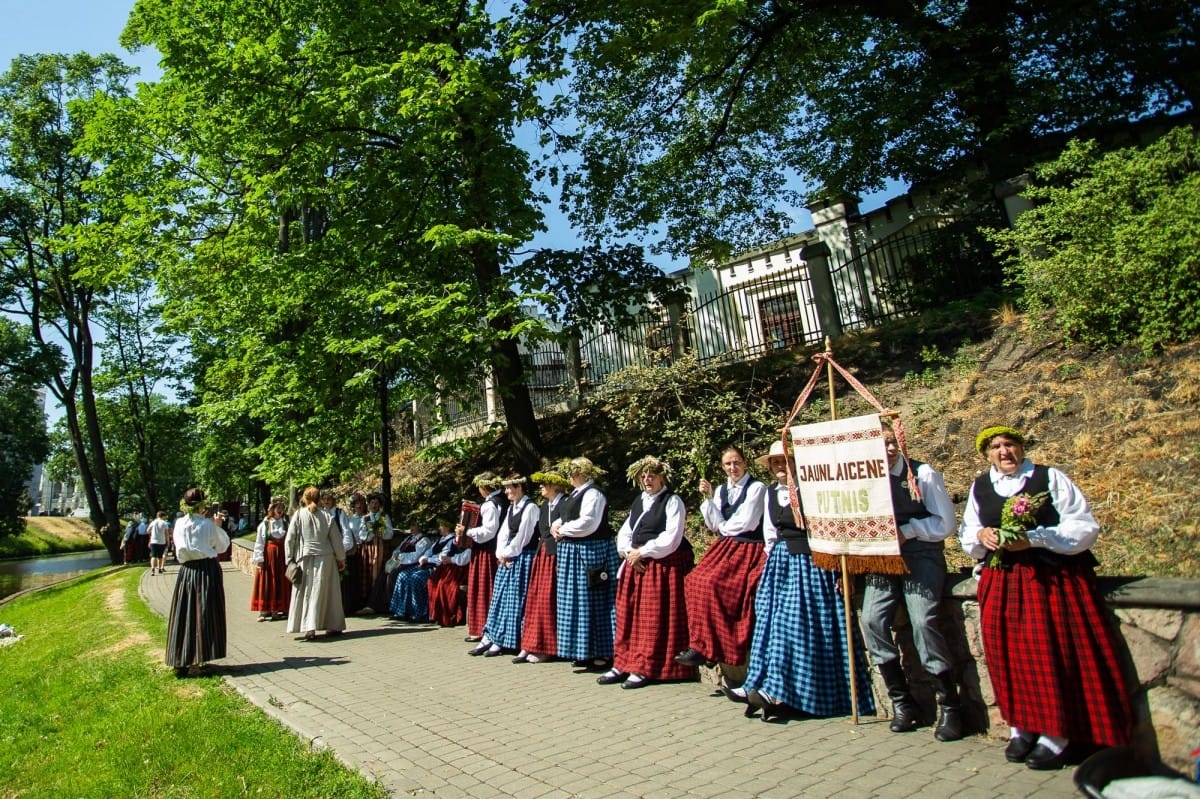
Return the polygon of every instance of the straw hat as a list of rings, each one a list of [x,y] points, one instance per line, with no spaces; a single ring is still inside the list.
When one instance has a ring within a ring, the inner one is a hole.
[[[473,479],[473,483],[476,487],[493,491],[499,489],[503,484],[501,478],[489,470],[479,474]]]
[[[516,473],[511,473],[502,480],[501,484],[506,487],[515,485],[524,486],[526,482],[526,477]]]
[[[767,454],[758,457],[755,462],[760,466],[764,468],[769,468],[769,462],[771,457],[788,457],[788,453],[785,450],[782,440],[776,439],[772,443]]]
[[[626,475],[633,485],[638,486],[640,476],[644,473],[649,472],[660,475],[666,483],[670,483],[673,475],[671,466],[667,463],[656,457],[648,455],[630,465],[627,470]]]
[[[534,472],[531,477],[532,482],[539,485],[552,485],[561,488],[567,488],[571,487],[570,481],[559,472],[558,467],[548,467],[543,470]]]

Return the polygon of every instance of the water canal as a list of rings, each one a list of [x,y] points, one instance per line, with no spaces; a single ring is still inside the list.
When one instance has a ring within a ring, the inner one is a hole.
[[[27,589],[40,587],[74,577],[110,565],[110,557],[105,549],[87,552],[73,553],[45,557],[5,560],[0,560],[0,599]]]

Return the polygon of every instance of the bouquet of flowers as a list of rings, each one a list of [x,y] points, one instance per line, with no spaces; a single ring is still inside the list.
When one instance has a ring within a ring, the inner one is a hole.
[[[998,529],[998,545],[1003,547],[1027,537],[1026,532],[1031,526],[1036,525],[1036,514],[1049,497],[1048,491],[1033,495],[1019,493],[1007,499],[1002,508],[1000,525]],[[1002,561],[1002,549],[998,549],[991,554],[987,564],[994,568],[1000,566]]]
[[[371,531],[373,536],[377,537],[382,535],[385,529],[385,516],[382,513],[378,518],[371,522]]]

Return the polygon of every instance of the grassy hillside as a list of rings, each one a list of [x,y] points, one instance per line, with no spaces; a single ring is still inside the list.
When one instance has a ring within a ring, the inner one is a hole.
[[[73,517],[38,516],[25,518],[25,530],[21,535],[0,537],[0,558],[43,555],[100,549],[102,544],[88,519]]]

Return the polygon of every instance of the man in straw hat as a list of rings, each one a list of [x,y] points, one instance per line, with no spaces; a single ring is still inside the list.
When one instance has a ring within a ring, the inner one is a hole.
[[[932,678],[939,711],[933,735],[940,741],[954,741],[964,736],[953,658],[940,627],[939,618],[946,571],[943,541],[955,531],[956,513],[941,474],[927,464],[905,456],[890,425],[883,424],[883,433],[889,465],[893,506],[900,535],[901,553],[909,574],[903,575],[867,573],[862,612],[862,624],[868,649],[885,682],[894,712],[889,728],[894,732],[908,732],[918,727],[920,711],[912,696],[891,629],[899,603],[904,602],[922,667]],[[911,468],[919,493],[912,495],[908,479]]]
[[[572,660],[577,668],[607,668],[613,654],[615,615],[615,580],[619,559],[609,518],[606,497],[594,481],[605,472],[586,457],[575,457],[566,464],[566,474],[573,487],[571,494],[563,500],[560,519],[553,523],[551,530],[558,544],[557,613],[556,633],[559,657]]]
[[[473,553],[469,565],[467,596],[467,642],[481,642],[493,590],[497,563],[495,555],[496,549],[496,538],[508,501],[502,491],[502,480],[492,472],[486,470],[475,477],[473,483],[483,501],[480,506],[480,524],[467,529],[461,522],[455,528],[456,534],[470,538]],[[471,650],[470,654],[481,655],[489,648],[485,645]]]
[[[521,642],[521,650],[514,659],[514,663],[536,663],[552,659],[558,651],[556,628],[557,605],[555,584],[557,579],[557,543],[551,531],[553,523],[559,519],[564,491],[572,488],[570,481],[563,474],[564,466],[548,467],[531,475],[533,482],[539,485],[543,501],[539,508],[538,531],[540,542],[531,570]]]

